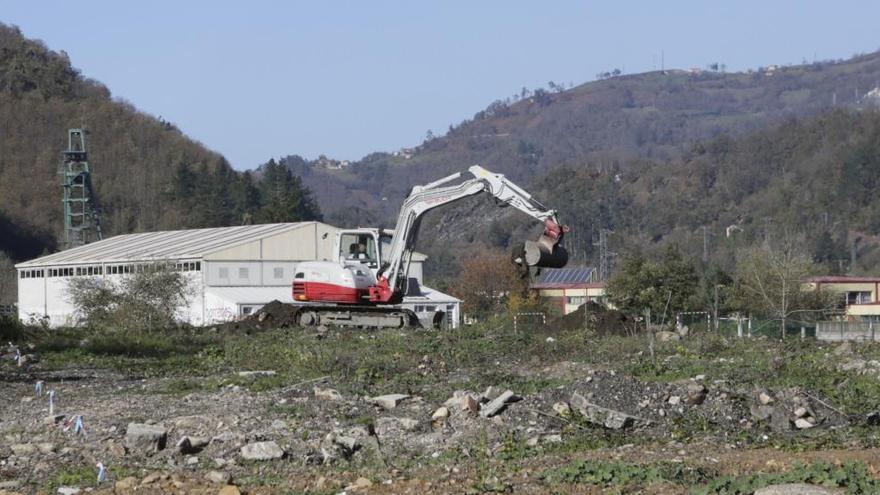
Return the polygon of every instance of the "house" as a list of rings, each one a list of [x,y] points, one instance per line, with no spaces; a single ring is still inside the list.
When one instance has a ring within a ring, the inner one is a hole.
[[[859,321],[880,321],[880,281],[880,277],[832,276],[819,276],[806,279],[807,287],[813,290],[824,290],[841,295],[841,301],[844,307],[844,315],[848,320]]]
[[[598,277],[596,269],[591,267],[567,267],[559,269],[543,269],[539,276],[530,286],[530,290],[535,291],[541,298],[550,302],[551,308],[559,308],[560,313],[564,315],[573,312],[587,301],[603,303],[605,294],[605,283],[597,281]]]
[[[98,277],[111,282],[144,270],[151,264],[164,263],[172,265],[188,279],[192,294],[184,307],[178,308],[177,319],[193,325],[208,325],[244,317],[255,312],[266,303],[276,300],[287,303],[293,303],[291,285],[297,264],[303,261],[334,260],[337,228],[320,222],[299,222],[142,233],[120,235],[18,264],[18,314],[21,321],[44,321],[52,327],[76,324],[75,310],[66,293],[68,282],[72,277]],[[461,300],[422,285],[422,265],[428,257],[414,252],[409,274],[414,294],[405,296],[402,306],[416,312],[423,324],[430,325],[436,309],[445,311],[450,326],[458,326]]]

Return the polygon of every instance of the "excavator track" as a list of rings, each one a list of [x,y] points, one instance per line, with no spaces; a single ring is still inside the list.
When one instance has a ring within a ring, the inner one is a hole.
[[[296,311],[295,318],[298,325],[302,327],[330,326],[366,328],[417,328],[421,327],[418,317],[413,311],[407,309],[360,306],[328,305],[304,305]]]

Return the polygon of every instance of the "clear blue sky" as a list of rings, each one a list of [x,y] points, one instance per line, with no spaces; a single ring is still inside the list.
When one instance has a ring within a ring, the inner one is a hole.
[[[526,87],[546,87],[548,81],[578,84],[594,79],[596,73],[618,67],[628,73],[653,70],[663,49],[666,68],[703,67],[718,60],[732,70],[817,59],[836,59],[880,49],[880,2],[839,0],[834,2],[757,0],[718,1],[558,1],[552,2],[488,1],[234,1],[0,1],[0,22],[18,25],[26,36],[43,40],[53,50],[65,50],[84,75],[105,82],[115,97],[128,100],[140,109],[177,124],[184,132],[225,155],[237,169],[250,168],[271,158],[296,153],[312,159],[320,154],[353,160],[373,151],[388,151],[420,143],[429,128],[438,134],[497,100]]]

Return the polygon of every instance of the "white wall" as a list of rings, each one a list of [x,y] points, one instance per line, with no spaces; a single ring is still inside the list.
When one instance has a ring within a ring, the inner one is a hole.
[[[204,264],[206,285],[213,286],[237,286],[262,285],[262,269],[260,261],[205,261]],[[290,280],[292,283],[292,276]]]

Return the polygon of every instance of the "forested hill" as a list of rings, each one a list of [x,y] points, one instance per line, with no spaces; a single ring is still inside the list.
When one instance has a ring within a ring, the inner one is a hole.
[[[0,24],[0,252],[19,260],[57,249],[63,226],[60,179],[57,174],[62,150],[67,148],[67,129],[85,127],[94,182],[103,214],[103,227],[106,235],[138,231],[238,224],[253,221],[288,221],[319,216],[317,208],[297,179],[282,168],[269,170],[259,184],[248,174],[235,173],[223,157],[185,136],[174,125],[138,111],[130,104],[113,99],[108,88],[79,74],[65,54],[49,51],[41,42],[25,39],[17,28]]]
[[[382,220],[391,220],[397,206],[410,187],[477,163],[505,174],[525,185],[553,168],[563,166],[603,169],[638,164],[637,158],[663,161],[679,159],[695,143],[724,135],[739,136],[791,118],[818,114],[830,108],[857,108],[873,98],[865,96],[880,83],[880,54],[872,53],[847,60],[781,67],[774,66],[743,73],[726,73],[710,70],[670,70],[605,78],[564,90],[554,83],[551,90],[524,90],[514,96],[493,103],[472,118],[452,127],[442,136],[427,140],[416,148],[398,153],[374,153],[340,171],[304,163],[295,156],[287,160],[304,178],[332,218],[344,220],[350,211],[373,211]]]

